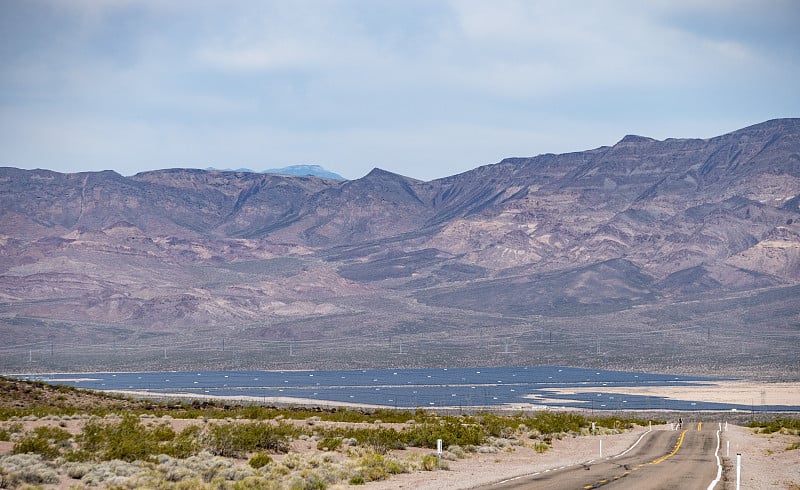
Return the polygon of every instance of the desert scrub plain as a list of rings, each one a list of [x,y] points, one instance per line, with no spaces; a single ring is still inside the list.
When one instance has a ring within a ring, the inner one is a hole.
[[[400,473],[448,470],[448,463],[480,454],[511,452],[523,446],[544,454],[555,440],[589,435],[590,420],[575,412],[539,412],[535,414],[498,415],[486,412],[467,415],[440,415],[426,411],[283,408],[203,402],[170,403],[126,398],[42,383],[0,378],[0,488],[48,488],[267,489],[323,489],[386,480]],[[602,433],[611,435],[647,421],[606,417],[593,419]],[[445,450],[440,461],[435,452],[438,439],[442,439]]]

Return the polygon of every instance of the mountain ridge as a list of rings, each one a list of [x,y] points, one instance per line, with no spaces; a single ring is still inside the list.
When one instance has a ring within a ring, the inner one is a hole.
[[[353,334],[403,338],[408,346],[441,334],[450,347],[440,355],[453,360],[477,355],[478,340],[461,345],[454,338],[472,339],[490,324],[493,335],[509,335],[522,324],[537,324],[536,331],[592,332],[615,317],[617,335],[652,330],[655,317],[668,329],[703,324],[734,334],[753,335],[748,323],[758,320],[761,330],[792,342],[800,303],[793,293],[800,284],[800,118],[768,121],[713,138],[656,140],[628,134],[615,144],[581,152],[510,158],[442,179],[421,181],[377,168],[360,179],[339,181],[317,177],[185,169],[149,170],[126,178],[112,171],[63,174],[49,171],[0,168],[0,324],[11,345],[74,337],[75,331],[90,342],[157,337],[194,338],[227,325],[231,336],[242,340],[288,338],[309,343]],[[740,318],[728,318],[713,304],[730,304]],[[511,355],[488,363],[530,362]],[[304,361],[335,363],[339,354]],[[692,315],[676,310],[674,304],[691,305]],[[676,353],[664,346],[662,364]],[[565,355],[552,359],[575,363],[576,358]],[[367,362],[377,366],[386,359],[380,356]]]

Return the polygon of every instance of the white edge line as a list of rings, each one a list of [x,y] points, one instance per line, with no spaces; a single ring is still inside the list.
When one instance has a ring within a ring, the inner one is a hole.
[[[652,431],[652,428],[650,428],[645,432],[638,438],[636,442],[623,452],[613,457],[612,459],[615,459],[619,457],[623,456],[629,452],[636,447],[643,438],[646,435]]]
[[[717,444],[715,452],[715,456],[717,464],[717,474],[716,478],[711,482],[707,488],[707,490],[713,490],[717,483],[720,481],[722,473],[722,466],[720,460],[719,454],[720,442],[720,430],[717,430]]]
[[[559,468],[551,468],[524,475],[520,475],[497,482],[491,485],[499,485],[523,478],[528,477],[535,476],[552,471],[558,471],[573,466],[578,466],[584,464],[590,464],[596,461],[594,459],[583,463],[578,463],[571,465],[563,466]],[[643,437],[653,430],[650,428],[642,434],[635,443],[623,452],[613,457],[614,458],[622,456],[633,449],[643,438]],[[710,488],[706,490],[712,490]],[[718,445],[719,447],[719,440]],[[721,472],[721,465],[720,470]]]

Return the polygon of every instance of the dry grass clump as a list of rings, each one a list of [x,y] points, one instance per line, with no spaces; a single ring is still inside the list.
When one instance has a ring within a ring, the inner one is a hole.
[[[38,485],[45,484],[54,484],[59,482],[58,471],[47,462],[40,455],[34,454],[15,454],[0,458],[0,488],[14,488],[22,483]]]

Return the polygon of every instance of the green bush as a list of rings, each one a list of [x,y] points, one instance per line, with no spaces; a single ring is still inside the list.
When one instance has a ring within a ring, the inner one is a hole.
[[[151,435],[156,441],[162,442],[166,442],[174,440],[176,434],[172,427],[168,425],[158,425],[149,430]]]
[[[464,446],[473,445],[477,446],[483,444],[487,438],[485,429],[481,426],[462,422],[456,418],[448,418],[437,423],[418,424],[402,432],[403,440],[407,445],[432,449],[437,448],[437,439],[442,439],[444,446],[457,445]]]
[[[380,427],[355,428],[349,427],[336,427],[323,431],[323,441],[330,440],[339,439],[338,445],[341,445],[343,438],[354,439],[361,445],[368,447],[375,453],[384,454],[393,449],[402,449],[405,447],[404,438],[405,433],[400,433],[394,429],[390,428]],[[321,442],[318,446],[318,448],[331,446],[326,446]]]
[[[205,442],[207,449],[213,454],[226,457],[240,457],[249,452],[258,451],[269,451],[281,453],[289,452],[289,441],[287,433],[293,432],[293,428],[287,428],[286,424],[280,424],[276,427],[264,422],[255,422],[253,423],[239,423],[217,424],[210,426],[208,435]]]
[[[54,459],[59,456],[60,452],[58,448],[45,439],[31,435],[28,435],[17,442],[13,447],[12,454],[37,454],[48,459]]]
[[[319,441],[317,445],[317,449],[320,450],[334,451],[338,449],[342,446],[343,441],[344,440],[340,437],[328,435]]]
[[[263,453],[259,453],[252,456],[248,462],[248,463],[252,468],[257,469],[261,468],[271,463],[272,463],[273,459],[268,455]]]
[[[189,425],[179,433],[170,441],[165,445],[161,447],[161,452],[170,456],[183,459],[197,454],[202,448],[200,443],[201,431],[201,427],[194,425]]]
[[[427,454],[423,456],[421,463],[421,468],[426,471],[431,471],[435,470],[439,468],[439,459],[437,455],[431,454]]]
[[[134,414],[126,414],[121,420],[108,422],[93,420],[87,421],[81,433],[75,438],[79,448],[66,454],[66,459],[70,461],[104,461],[117,459],[129,462],[140,460],[147,460],[159,454],[165,454],[179,458],[185,458],[196,454],[201,448],[199,441],[201,428],[194,426],[188,426],[177,435],[170,426],[158,425],[149,429]]]
[[[779,417],[772,420],[766,421],[752,421],[748,424],[750,428],[759,429],[759,432],[767,434],[771,434],[775,432],[779,432],[785,429],[796,434],[800,431],[800,419],[797,419],[785,417]]]
[[[364,482],[386,480],[390,475],[404,473],[406,470],[400,463],[381,454],[374,453],[370,453],[361,458],[359,468],[359,475],[366,481]]]
[[[37,454],[49,459],[54,459],[60,455],[60,451],[59,446],[63,445],[71,438],[71,434],[65,430],[58,427],[40,426],[27,434],[15,444],[12,453],[15,454],[24,454],[28,453]]]

